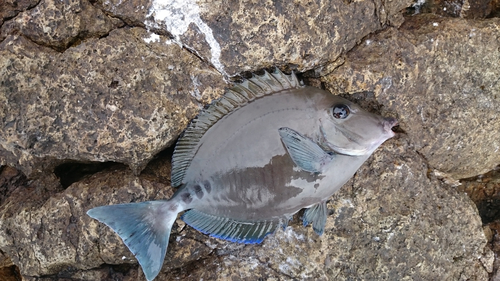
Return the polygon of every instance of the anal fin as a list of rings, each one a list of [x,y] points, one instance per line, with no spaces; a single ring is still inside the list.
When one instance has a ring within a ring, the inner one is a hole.
[[[209,214],[193,209],[190,210],[185,212],[181,217],[182,220],[195,229],[210,236],[234,242],[249,244],[256,244],[261,243],[266,236],[274,232],[278,226],[288,223],[287,220],[278,218],[271,220],[257,221],[251,222],[240,221],[228,218],[221,217]]]
[[[327,217],[327,210],[326,201],[323,201],[307,209],[306,210],[303,217],[303,225],[306,226],[311,223],[312,223],[313,229],[318,235],[322,235],[324,231],[325,226]]]

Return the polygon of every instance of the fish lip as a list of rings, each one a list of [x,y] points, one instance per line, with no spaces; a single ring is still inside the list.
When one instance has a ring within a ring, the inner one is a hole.
[[[386,117],[388,118],[384,118],[383,124],[384,130],[385,131],[392,137],[395,136],[395,132],[391,129],[399,125],[399,123],[397,119],[390,117]]]

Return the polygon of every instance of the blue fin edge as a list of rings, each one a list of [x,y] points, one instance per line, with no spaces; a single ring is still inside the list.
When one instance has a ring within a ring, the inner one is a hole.
[[[239,243],[252,244],[257,244],[262,242],[267,235],[272,233],[276,230],[278,226],[282,226],[286,227],[289,219],[280,218],[269,220],[250,222],[239,221],[209,214],[193,209],[185,212],[181,217],[182,220],[195,229],[205,234],[207,234],[213,237]]]

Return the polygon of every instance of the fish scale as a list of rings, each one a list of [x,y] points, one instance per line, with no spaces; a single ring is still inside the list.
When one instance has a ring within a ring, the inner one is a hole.
[[[312,224],[314,232],[321,235],[324,231],[328,213],[326,202],[331,195],[341,188],[378,146],[394,135],[391,129],[398,121],[364,111],[356,104],[322,90],[301,85],[294,74],[286,75],[276,68],[275,72],[253,77],[229,89],[221,99],[215,101],[205,109],[191,122],[177,142],[172,161],[172,187],[179,187],[170,200],[150,201],[97,207],[89,210],[87,214],[112,228],[122,239],[138,260],[148,281],[154,279],[160,271],[167,249],[171,229],[179,212],[187,224],[205,234],[234,242],[255,244],[260,242],[279,227],[285,227],[292,216],[301,209],[306,208],[303,219],[304,226]]]

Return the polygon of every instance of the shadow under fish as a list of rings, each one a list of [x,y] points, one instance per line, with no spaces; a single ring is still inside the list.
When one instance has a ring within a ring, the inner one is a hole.
[[[285,227],[292,216],[300,210],[306,208],[303,218],[304,227],[311,223],[314,231],[320,235],[324,232],[327,215],[326,200],[349,180],[368,157],[386,140],[394,136],[392,129],[398,122],[392,118],[385,118],[365,111],[354,103],[316,88],[301,85],[294,74],[286,75],[277,69],[272,73],[265,72],[263,76],[255,76],[227,90],[222,98],[214,102],[193,120],[177,143],[172,160],[172,187],[180,187],[170,200],[151,201],[98,207],[89,210],[87,214],[112,228],[121,238],[138,260],[148,280],[153,280],[161,269],[167,249],[171,229],[179,212],[184,212],[181,217],[187,224],[205,234],[238,243],[259,243],[279,227]]]

